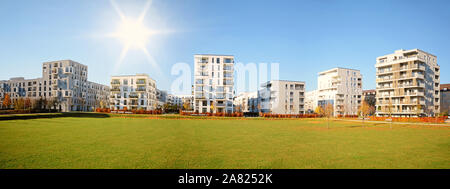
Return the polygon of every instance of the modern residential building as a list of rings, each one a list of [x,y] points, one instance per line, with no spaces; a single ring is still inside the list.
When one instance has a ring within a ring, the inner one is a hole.
[[[362,76],[359,70],[338,67],[325,71],[319,73],[318,81],[317,98],[317,106],[324,106],[327,104],[333,104],[334,116],[341,115],[357,115],[358,109],[361,104],[362,88]]]
[[[3,91],[2,98],[7,94],[11,97],[12,100],[19,98],[43,99],[55,101],[58,109],[65,112],[70,111],[93,111],[96,107],[100,107],[101,101],[106,107],[108,103],[108,99],[109,87],[104,85],[99,84],[87,81],[88,73],[88,68],[87,66],[71,60],[58,60],[60,61],[45,62],[42,66],[42,78],[32,79],[25,79],[22,77],[11,78],[10,80],[0,81],[0,91]]]
[[[427,115],[432,116],[440,112],[440,86],[439,82],[440,78],[440,68],[437,62],[436,56],[418,49],[406,50],[400,49],[391,54],[378,57],[375,64],[376,70],[376,111],[378,116],[389,116],[389,114],[395,117],[411,117]]]
[[[181,100],[180,107],[181,107],[186,111],[192,111],[194,107],[194,96],[192,95],[174,95],[176,96]],[[186,107],[185,105],[186,103]],[[186,108],[188,109],[185,109]]]
[[[362,93],[362,100],[367,102],[370,106],[375,106],[376,98],[376,90],[372,89],[370,90],[363,90]]]
[[[256,91],[254,92],[243,92],[238,95],[239,96],[234,97],[234,111],[237,112],[258,112],[258,92]]]
[[[450,84],[440,84],[440,112],[444,113],[445,112],[449,113],[450,107]]]
[[[156,89],[157,106],[158,109],[160,109],[165,106],[163,105],[166,104],[168,101],[168,95],[167,91],[163,90]]]
[[[305,82],[301,81],[272,80],[267,82],[266,82],[261,85],[262,89],[259,90],[258,95],[259,102],[260,108],[262,113],[285,114],[304,114],[305,112],[304,106],[305,92]]]
[[[201,113],[211,112],[214,113],[220,112],[233,113],[234,81],[234,56],[230,55],[196,54],[194,57],[194,111]]]
[[[167,102],[172,105],[174,105],[180,108],[183,106],[183,102],[181,98],[177,95],[169,94],[167,96]]]
[[[317,106],[317,90],[315,90],[311,91],[305,92],[305,112],[308,113],[314,113],[315,110]]]
[[[117,110],[121,110],[125,108],[129,110],[141,110],[139,109],[148,110],[156,110],[157,106],[156,82],[146,74],[137,74],[135,75],[113,76],[112,75],[111,80],[110,105],[111,109]]]

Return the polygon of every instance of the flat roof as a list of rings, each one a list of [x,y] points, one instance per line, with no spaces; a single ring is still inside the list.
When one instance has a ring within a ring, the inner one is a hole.
[[[338,69],[343,69],[350,70],[359,71],[360,73],[360,70],[350,68],[338,67],[334,67],[336,68],[331,68],[331,69],[324,71],[318,73],[320,74],[325,73]]]
[[[407,53],[411,52],[418,51],[431,55],[435,57],[438,57],[435,55],[430,53],[417,48],[408,50],[401,49],[395,50],[394,53],[387,54],[382,56],[377,57],[377,59],[384,58],[390,55],[402,53]]]
[[[194,56],[233,56],[234,58],[234,55],[230,55],[220,54],[194,54]]]

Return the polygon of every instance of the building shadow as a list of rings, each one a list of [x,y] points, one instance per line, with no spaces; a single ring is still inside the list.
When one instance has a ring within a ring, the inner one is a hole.
[[[0,121],[9,120],[23,120],[32,119],[51,118],[58,118],[67,117],[86,118],[107,118],[111,116],[105,113],[93,113],[73,112],[66,112],[64,113],[51,113],[45,114],[47,113],[39,114],[30,114],[10,115],[0,115]]]

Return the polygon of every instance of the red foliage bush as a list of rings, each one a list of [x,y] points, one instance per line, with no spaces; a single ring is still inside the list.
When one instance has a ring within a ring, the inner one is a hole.
[[[446,117],[445,116],[442,116],[438,117],[392,117],[392,121],[395,122],[411,122],[424,123],[428,122],[429,123],[444,123],[446,119]],[[383,117],[369,116],[370,120],[377,121],[384,121],[390,117]]]

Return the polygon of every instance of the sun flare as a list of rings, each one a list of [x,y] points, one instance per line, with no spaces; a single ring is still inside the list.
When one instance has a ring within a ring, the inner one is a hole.
[[[124,19],[119,25],[115,35],[123,44],[130,47],[141,48],[145,48],[151,34],[150,30],[143,25],[143,23],[138,20],[126,19]]]

